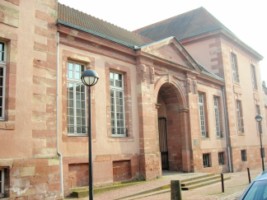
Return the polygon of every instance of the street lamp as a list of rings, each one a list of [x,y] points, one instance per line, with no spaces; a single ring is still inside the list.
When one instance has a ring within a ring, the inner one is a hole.
[[[92,200],[93,200],[93,172],[92,153],[92,146],[91,127],[91,100],[90,87],[96,84],[99,78],[98,74],[93,70],[87,70],[83,72],[81,76],[81,79],[84,85],[88,87],[88,125],[87,129],[88,133],[88,167],[89,167],[88,171],[89,185],[89,199]]]
[[[262,129],[261,125],[262,117],[261,115],[257,115],[255,118],[255,119],[258,123],[260,138],[260,149],[262,164],[262,168],[263,172],[265,170],[264,161],[264,155],[265,157],[264,148],[262,146]]]

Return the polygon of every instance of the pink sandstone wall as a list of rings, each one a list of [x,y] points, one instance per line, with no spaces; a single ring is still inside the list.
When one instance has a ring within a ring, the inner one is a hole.
[[[265,120],[264,106],[261,87],[260,73],[257,59],[238,46],[223,37],[218,37],[214,38],[207,38],[190,43],[184,44],[187,50],[202,64],[217,74],[222,75],[225,79],[225,85],[227,101],[230,134],[231,136],[231,144],[233,147],[233,156],[234,170],[240,170],[250,166],[254,166],[254,159],[249,159],[240,167],[239,163],[240,159],[240,151],[243,149],[247,149],[247,155],[250,154],[255,155],[258,159],[259,155],[258,153],[254,154],[254,149],[259,148],[259,136],[255,119],[254,118],[256,114],[255,106],[256,104],[260,105],[262,115]],[[235,102],[237,98],[242,101],[245,133],[238,133],[236,125],[236,108]],[[230,59],[230,55],[231,51],[237,55],[240,81],[240,84],[233,84],[232,75],[232,71]],[[256,71],[258,90],[252,90],[251,71],[250,65],[252,64],[256,67]],[[265,136],[266,138],[266,121],[262,123],[263,129],[263,137],[264,145],[266,145]]]
[[[66,68],[68,61],[73,61],[81,63],[85,65],[87,69],[92,69],[96,70],[100,78],[97,84],[91,90],[92,127],[93,143],[92,149],[93,155],[94,185],[110,183],[124,179],[129,180],[139,178],[139,137],[138,114],[136,87],[136,71],[133,57],[130,55],[133,54],[132,50],[104,40],[100,40],[84,33],[60,27],[60,37],[59,56],[60,60],[59,64],[60,74],[58,82],[60,86],[59,99],[60,120],[59,125],[60,150],[64,158],[64,176],[66,181],[64,182],[65,194],[69,192],[70,188],[76,186],[72,183],[73,175],[70,170],[70,165],[83,165],[88,163],[88,141],[87,137],[75,137],[67,135],[67,87],[66,82],[67,68]],[[115,138],[111,136],[110,113],[110,92],[109,71],[117,71],[124,74],[125,88],[125,103],[126,121],[128,132],[128,136],[124,138]],[[118,174],[117,169],[120,169],[125,172],[123,176]],[[95,43],[102,43],[102,48],[92,45]],[[119,50],[127,53],[123,55],[116,50]],[[64,33],[70,34],[65,38]],[[83,39],[75,39],[76,36]],[[104,47],[109,46],[115,49]],[[69,40],[70,36],[74,39]]]
[[[1,1],[0,34],[0,40],[6,43],[8,51],[7,63],[6,114],[5,120],[0,121],[0,167],[7,169],[10,174],[7,194],[11,200],[19,198],[22,199],[39,199],[52,198],[57,199],[60,195],[59,172],[59,163],[56,152],[56,106],[55,106],[56,94],[56,26],[55,26],[57,6],[56,1],[36,1],[9,0],[5,1]]]

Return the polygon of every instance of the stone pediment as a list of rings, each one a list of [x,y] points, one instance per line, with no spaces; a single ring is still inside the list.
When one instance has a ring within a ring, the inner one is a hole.
[[[198,70],[198,66],[196,62],[186,50],[174,37],[170,37],[163,40],[157,41],[141,47],[141,51],[142,51],[165,60],[169,62],[177,64],[181,66],[188,67],[188,68]]]

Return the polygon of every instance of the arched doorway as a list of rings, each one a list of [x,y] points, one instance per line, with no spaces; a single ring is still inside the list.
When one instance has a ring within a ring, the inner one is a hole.
[[[182,133],[185,131],[182,130],[184,127],[182,118],[180,114],[180,107],[182,107],[182,102],[179,101],[181,95],[178,90],[173,84],[169,83],[164,83],[160,88],[157,99],[158,109],[158,123],[160,151],[161,155],[162,170],[183,171],[183,159],[182,155],[183,137]]]

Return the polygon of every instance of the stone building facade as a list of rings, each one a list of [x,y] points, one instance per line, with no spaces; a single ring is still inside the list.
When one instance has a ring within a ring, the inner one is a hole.
[[[138,179],[153,179],[161,176],[163,170],[190,172],[224,172],[244,170],[248,167],[260,167],[260,162],[257,125],[254,119],[257,110],[266,118],[266,112],[260,80],[258,62],[262,57],[248,46],[233,41],[232,35],[222,32],[212,35],[182,39],[168,34],[156,40],[133,33],[63,5],[54,0],[25,1],[19,0],[6,0],[0,2],[0,99],[0,198],[19,199],[56,199],[68,195],[72,188],[88,185],[88,144],[87,131],[88,96],[86,88],[82,84],[80,78],[82,72],[87,69],[96,70],[100,78],[97,84],[91,88],[91,100],[94,185],[101,185],[119,181]],[[233,64],[238,57],[238,66],[246,66],[239,71],[240,83],[233,83]],[[266,120],[262,124],[264,142],[266,146]]]
[[[259,134],[256,121],[254,119],[257,114],[260,114],[266,119],[266,114],[264,112],[264,106],[263,89],[261,86],[259,66],[259,62],[262,58],[262,56],[242,41],[226,27],[209,13],[205,8],[199,8],[166,20],[148,26],[134,31],[153,40],[159,40],[167,37],[173,34],[183,45],[194,58],[202,65],[215,74],[223,78],[224,82],[223,88],[225,97],[225,109],[227,118],[226,127],[223,131],[227,141],[227,150],[230,163],[230,171],[236,171],[245,169],[247,167],[256,167],[260,161],[259,152]],[[266,134],[266,121],[263,119],[263,141]]]
[[[0,88],[1,92],[0,97],[0,107],[1,111],[0,124],[0,198],[7,197],[10,199],[28,199],[55,199],[60,196],[59,162],[56,145],[56,77],[56,38],[57,2],[53,1],[36,1],[6,0],[0,2],[0,42],[1,48],[0,52],[1,56],[0,65]]]

